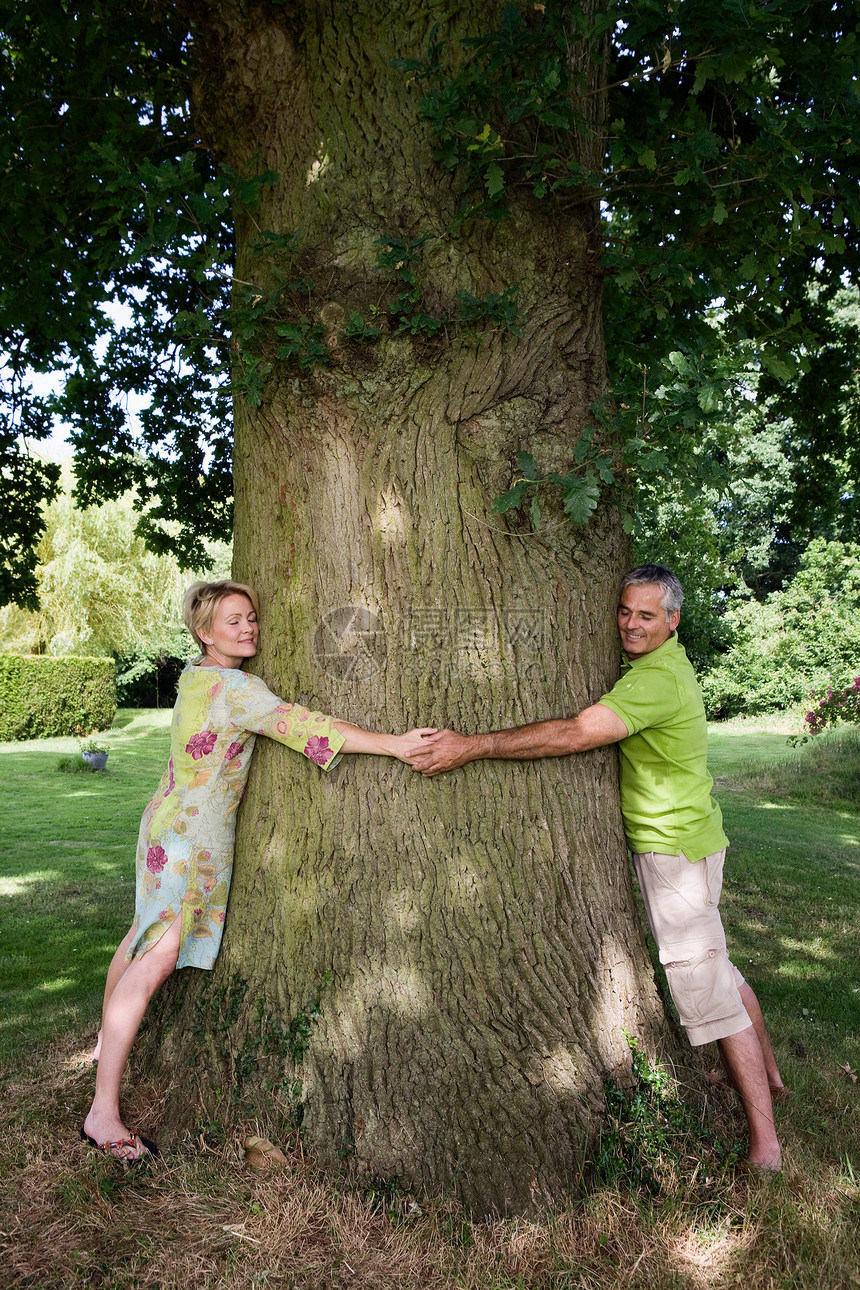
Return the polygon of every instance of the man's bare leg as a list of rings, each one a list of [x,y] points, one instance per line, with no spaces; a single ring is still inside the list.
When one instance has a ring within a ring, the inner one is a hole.
[[[728,1079],[741,1098],[749,1128],[749,1147],[748,1160],[750,1164],[764,1171],[778,1171],[781,1165],[781,1151],[774,1124],[772,1100],[764,1054],[755,1026],[751,1025],[733,1036],[718,1040],[720,1054]]]
[[[782,1081],[760,1005],[754,992],[745,981],[738,989],[759,1041],[767,1075],[772,1101],[782,1101],[790,1097],[790,1091]],[[735,1087],[730,1076],[716,1069],[707,1075],[712,1085]]]
[[[788,1096],[788,1090],[782,1081],[762,1012],[756,996],[749,984],[745,982],[739,990],[742,1000],[758,1037],[772,1098],[776,1100]]]

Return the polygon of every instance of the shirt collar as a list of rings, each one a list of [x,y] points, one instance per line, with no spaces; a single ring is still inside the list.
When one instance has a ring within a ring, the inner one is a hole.
[[[623,649],[622,652],[622,658],[624,666],[629,667],[634,667],[647,661],[652,660],[663,654],[672,652],[677,648],[682,648],[678,639],[677,631],[673,631],[669,638],[660,646],[656,649],[635,659],[631,659]]]

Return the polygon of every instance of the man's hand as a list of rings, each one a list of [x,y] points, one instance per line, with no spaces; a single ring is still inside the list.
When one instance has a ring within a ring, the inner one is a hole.
[[[465,736],[447,728],[427,735],[421,741],[421,748],[405,759],[417,770],[428,777],[454,769],[477,759],[492,758],[529,760],[544,757],[555,757],[582,752],[614,743],[626,738],[629,732],[624,722],[608,707],[598,703],[584,709],[577,717],[552,719],[503,730]]]
[[[407,759],[413,767],[428,778],[460,767],[472,760],[478,755],[474,748],[478,741],[477,737],[462,735],[450,729],[443,729],[422,738],[422,747]]]

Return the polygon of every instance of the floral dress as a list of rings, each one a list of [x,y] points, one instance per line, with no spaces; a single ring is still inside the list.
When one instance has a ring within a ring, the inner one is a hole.
[[[344,741],[331,718],[277,698],[258,677],[237,670],[191,665],[181,675],[171,729],[171,754],[167,770],[142,817],[136,860],[135,932],[126,960],[151,949],[177,917],[182,917],[178,965],[211,969],[220,947],[232,871],[236,813],[243,794],[257,733],[265,735],[301,752],[324,769],[331,765]]]

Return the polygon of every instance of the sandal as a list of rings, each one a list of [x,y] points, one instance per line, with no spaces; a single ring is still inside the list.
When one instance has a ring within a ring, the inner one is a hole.
[[[145,1137],[132,1130],[129,1138],[115,1141],[107,1141],[101,1144],[85,1132],[83,1126],[80,1131],[81,1138],[97,1150],[107,1155],[111,1155],[122,1163],[133,1165],[138,1164],[145,1156],[140,1154],[135,1157],[124,1157],[115,1155],[115,1150],[128,1147],[135,1151],[141,1146],[145,1149],[145,1153],[154,1157],[159,1154],[156,1145]]]

